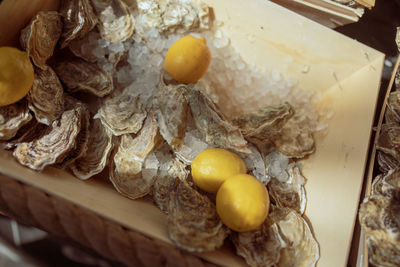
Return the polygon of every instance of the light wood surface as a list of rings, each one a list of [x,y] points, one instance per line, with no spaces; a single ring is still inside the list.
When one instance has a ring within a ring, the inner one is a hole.
[[[279,71],[283,77],[297,81],[297,86],[305,90],[317,91],[320,95],[321,101],[317,104],[320,108],[333,110],[334,116],[329,122],[329,128],[326,135],[318,136],[316,153],[303,162],[305,174],[308,180],[306,187],[308,200],[306,215],[311,222],[317,239],[321,247],[321,257],[318,266],[345,266],[347,260],[365,168],[365,163],[383,63],[383,54],[273,3],[263,0],[237,1],[207,0],[214,8],[216,18],[224,23],[222,29],[231,39],[232,43],[239,50],[246,61],[263,67],[270,71],[275,70]],[[25,168],[16,163],[7,152],[1,151],[0,156],[0,172],[57,197],[71,202],[123,226],[170,243],[167,233],[165,217],[158,209],[148,202],[140,200],[133,201],[119,195],[105,179],[93,179],[86,182],[80,181],[60,169],[49,168],[40,173]],[[198,255],[208,260],[224,266],[243,266],[245,262],[228,249],[223,249],[216,252]],[[309,66],[309,72],[303,73],[304,66]]]

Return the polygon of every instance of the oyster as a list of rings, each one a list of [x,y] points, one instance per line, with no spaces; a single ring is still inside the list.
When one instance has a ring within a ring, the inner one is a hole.
[[[55,11],[42,11],[37,14],[31,21],[29,25],[21,31],[20,42],[22,47],[28,54],[31,58],[33,62],[36,66],[41,68],[46,66],[46,61],[53,55],[54,49],[57,43],[62,31],[62,24],[60,15]]]
[[[69,44],[68,47],[71,52],[77,57],[82,59],[88,62],[94,63],[98,61],[98,57],[95,55],[94,50],[99,49],[98,46],[98,42],[101,38],[100,34],[97,30],[96,27],[95,29],[91,31],[87,34],[81,38],[72,40]]]
[[[76,138],[80,131],[82,118],[81,120],[83,105],[77,105],[73,108],[67,109],[58,120],[54,121],[50,127],[46,129],[42,136],[30,142],[23,142],[15,149],[13,155],[21,164],[29,167],[35,170],[42,170],[45,166],[62,162],[68,154],[71,151],[75,148]],[[75,102],[79,102],[76,99]]]
[[[288,208],[282,208],[274,207],[269,216],[278,226],[280,235],[285,245],[282,246],[278,266],[282,267],[303,266],[315,266],[319,258],[319,246],[312,233],[309,226],[302,216],[295,211]]]
[[[400,91],[393,91],[395,92],[391,92],[387,100],[387,109],[385,113],[385,120],[386,124],[392,124],[390,123],[396,124],[400,123]]]
[[[266,170],[264,159],[258,150],[254,145],[250,144],[249,143],[249,148],[252,152],[248,154],[240,154],[240,156],[244,161],[247,168],[248,172],[255,177],[264,184],[266,185],[268,184],[270,180],[270,176],[267,175]]]
[[[22,100],[18,102],[10,105],[4,106],[0,106],[0,140],[8,140],[14,137],[17,133],[19,129],[29,122],[32,118],[25,100]]]
[[[380,151],[378,151],[377,154],[377,161],[379,165],[379,168],[381,171],[386,173],[391,170],[394,169],[400,165],[398,161],[393,157],[392,156],[387,154]]]
[[[252,152],[248,149],[247,144],[239,129],[226,120],[211,100],[207,98],[204,94],[197,90],[192,90],[189,95],[188,100],[194,121],[197,128],[205,138],[205,141],[209,144],[218,146],[223,148],[232,149],[240,153],[248,153]]]
[[[188,175],[188,171],[185,169],[185,165],[175,158],[173,156],[169,150],[165,149],[161,149],[157,151],[156,150],[155,154],[157,158],[160,165],[158,171],[152,190],[153,199],[156,204],[163,212],[168,213],[168,207],[170,199],[171,193],[173,191],[176,179],[183,181],[185,181]]]
[[[281,134],[273,141],[277,149],[283,154],[289,157],[296,158],[302,158],[307,155],[313,153],[315,149],[314,139],[312,135],[312,130],[309,126],[308,119],[302,110],[296,110],[296,112],[287,122],[281,129]]]
[[[33,111],[38,122],[49,125],[55,120],[59,118],[64,110],[64,91],[60,82],[56,74],[51,67],[47,66],[41,69],[39,68],[35,68],[35,77],[33,85],[31,89],[28,94],[27,98],[29,102],[29,108]]]
[[[239,232],[232,232],[231,237],[234,245],[235,245],[237,254],[244,258],[248,265],[252,266],[263,267],[277,266],[280,258],[280,253],[282,246],[282,242],[277,224],[270,218],[268,216],[266,220],[258,229],[252,231],[237,233]]]
[[[160,133],[170,146],[175,150],[179,150],[182,145],[185,132],[186,122],[186,118],[188,107],[185,97],[188,89],[185,85],[161,85],[159,88],[153,99],[153,106],[155,110],[155,116],[160,129]]]
[[[0,141],[0,147],[8,150],[13,149],[23,142],[30,142],[40,137],[42,133],[43,133],[47,126],[41,123],[37,122],[37,120],[33,118],[33,119],[19,129],[16,135],[11,139],[7,141]]]
[[[129,87],[121,93],[119,93],[111,97],[106,98],[104,102],[95,117],[100,119],[105,127],[109,129],[114,135],[119,136],[125,134],[133,133],[135,134],[141,129],[143,122],[147,116],[147,112],[145,108],[146,104],[142,101],[141,97],[130,92]]]
[[[398,215],[400,211],[400,203],[398,199],[389,198],[380,194],[376,194],[365,198],[359,210],[359,219],[366,236],[366,240],[368,247],[369,262],[376,266],[391,266],[395,267],[400,265],[400,235],[400,221]],[[399,195],[399,189],[397,188],[397,195]]]
[[[194,189],[186,182],[178,179],[176,182],[176,189],[171,193],[167,219],[169,235],[172,241],[179,247],[191,252],[197,252],[210,251],[214,250],[222,245],[229,232],[229,230],[223,225],[218,216],[214,204],[206,196],[202,195]]]
[[[99,22],[98,27],[100,32],[103,37],[111,42],[123,41],[129,38],[133,34],[135,26],[135,22],[133,16],[130,11],[129,8],[125,2],[121,0],[92,0],[92,3],[96,12],[98,16]]]
[[[69,60],[59,61],[55,67],[55,70],[60,79],[68,90],[69,92],[84,91],[91,93],[97,96],[102,97],[110,93],[113,89],[112,77],[107,73],[99,68],[96,64],[87,62],[83,60],[79,59],[67,59]]]
[[[270,178],[273,177],[276,179],[284,181],[289,179],[289,176],[287,172],[287,169],[289,165],[289,158],[282,154],[276,151],[271,151],[264,159],[266,167],[266,173]]]
[[[150,112],[139,134],[135,137],[129,134],[122,135],[120,143],[114,156],[112,165],[110,169],[110,179],[117,191],[126,196],[133,199],[139,198],[149,193],[155,177],[153,176],[148,177],[149,179],[142,174],[143,164],[147,156],[159,145],[160,141],[157,124],[154,117],[154,113]]]
[[[299,166],[295,163],[288,164],[287,171],[288,175],[286,179],[276,177],[272,177],[268,185],[268,191],[271,197],[278,207],[285,207],[290,208],[296,211],[301,215],[304,213],[306,206],[306,195],[304,185],[305,187],[306,179],[301,173]]]
[[[184,163],[188,165],[192,164],[191,163],[198,154],[204,150],[213,147],[203,141],[200,131],[196,129],[193,129],[189,128],[186,132],[183,140],[183,144],[181,148],[179,150],[175,151],[175,155]]]
[[[105,167],[107,163],[111,150],[113,146],[112,139],[112,135],[102,124],[99,119],[96,119],[91,121],[89,129],[89,141],[88,146],[85,154],[74,162],[70,167],[73,172],[75,176],[82,180],[85,180],[101,172]]]
[[[261,143],[270,142],[272,138],[276,137],[287,120],[293,116],[294,111],[289,103],[285,103],[278,106],[268,106],[261,109],[255,112],[249,114],[245,114],[235,118],[232,121],[232,123],[240,128],[242,133],[245,138],[249,139],[253,143]]]
[[[95,27],[98,21],[96,16],[91,5],[90,0],[62,0],[61,5],[59,11],[62,17],[63,25],[63,30],[61,36],[61,48],[66,47],[71,40],[82,38]]]
[[[389,198],[393,198],[397,200],[400,200],[400,168],[390,170],[386,175],[379,175],[375,178],[373,183],[372,186],[372,194],[374,195],[378,194]]]
[[[376,144],[376,149],[385,153],[391,156],[398,161],[400,161],[400,126],[396,124],[383,124],[381,128],[381,132]]]

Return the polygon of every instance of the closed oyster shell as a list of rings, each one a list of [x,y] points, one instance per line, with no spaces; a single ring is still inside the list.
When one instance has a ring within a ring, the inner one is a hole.
[[[295,163],[288,164],[287,171],[288,174],[287,179],[282,179],[282,177],[271,177],[271,180],[268,184],[268,191],[271,197],[278,207],[282,207],[290,208],[296,211],[301,215],[304,213],[306,206],[306,196],[305,187],[306,179],[301,173],[299,166]]]
[[[33,118],[33,119],[19,129],[16,135],[11,139],[7,141],[0,141],[0,147],[4,149],[10,150],[13,149],[23,142],[30,142],[40,137],[44,131],[47,127],[47,126],[41,123],[37,122],[37,120]]]
[[[92,0],[92,3],[97,14],[99,21],[98,27],[100,32],[103,37],[111,42],[123,41],[129,38],[133,34],[135,27],[135,21],[130,11],[128,6],[121,0]]]
[[[280,253],[283,243],[279,233],[279,229],[275,221],[274,221],[268,216],[266,220],[258,229],[252,231],[237,233],[239,232],[232,232],[231,238],[236,248],[237,254],[243,257],[248,265],[252,266],[263,267],[277,266],[280,258]]]
[[[188,90],[185,85],[162,85],[159,88],[153,99],[153,106],[155,110],[155,116],[160,129],[160,133],[170,146],[175,150],[179,150],[183,143],[183,139],[185,132],[186,122],[186,118],[188,107],[185,96]]]
[[[55,11],[42,11],[35,15],[28,26],[21,31],[20,42],[22,47],[28,54],[31,58],[33,62],[36,66],[41,68],[46,66],[46,61],[53,55],[54,49],[57,43],[62,31],[62,24],[60,15]]]
[[[140,198],[149,193],[154,181],[154,176],[147,177],[142,175],[143,164],[146,158],[153,150],[157,148],[160,142],[160,138],[158,132],[158,128],[152,111],[148,116],[144,124],[142,129],[136,137],[129,134],[122,135],[121,140],[113,159],[112,165],[110,169],[110,179],[117,191],[126,196],[133,199]]]
[[[90,31],[95,27],[98,21],[96,16],[91,5],[90,0],[62,0],[59,11],[62,17],[63,25],[63,30],[61,36],[61,48],[66,47],[72,40],[82,38]]]
[[[75,176],[82,180],[85,180],[99,173],[104,169],[106,165],[111,151],[113,146],[112,139],[112,134],[102,125],[101,120],[95,119],[91,121],[89,129],[89,142],[85,154],[74,162],[70,167],[73,172]]]
[[[261,109],[252,113],[242,115],[233,119],[232,123],[240,128],[242,133],[245,138],[250,139],[254,143],[263,143],[268,142],[279,134],[281,129],[288,119],[292,117],[294,113],[293,109],[289,103],[285,103],[277,106],[268,106]]]
[[[314,152],[315,148],[315,144],[314,139],[312,134],[312,130],[309,126],[308,119],[304,111],[300,110],[296,110],[296,112],[284,125],[278,138],[274,139],[274,143],[277,149],[283,154],[289,157],[294,158],[301,158]]]
[[[368,254],[370,263],[376,266],[387,266],[391,267],[400,266],[400,222],[398,214],[400,213],[400,204],[399,200],[376,194],[365,198],[359,210],[359,219],[366,236],[366,240],[368,247]],[[397,191],[396,196],[400,194]],[[399,191],[398,187],[396,190]]]
[[[8,140],[14,137],[17,133],[19,129],[29,122],[32,118],[25,100],[22,100],[18,102],[10,105],[4,106],[0,106],[0,140]]]
[[[218,216],[214,205],[207,196],[202,195],[194,189],[186,182],[178,179],[176,182],[176,189],[172,192],[168,210],[167,222],[169,235],[171,239],[178,247],[191,252],[196,252],[211,251],[221,247],[230,230],[223,225]]]
[[[108,73],[99,68],[96,64],[87,62],[83,60],[79,59],[68,59],[63,61],[59,61],[55,67],[55,71],[69,92],[85,91],[93,94],[100,97],[107,95],[113,91],[113,87],[112,78]]]
[[[284,245],[282,245],[278,266],[283,267],[302,266],[307,267],[311,267],[315,266],[319,258],[319,246],[313,235],[309,226],[302,216],[294,210],[287,208],[283,208],[273,207],[272,211],[269,216],[271,220],[275,222],[278,227],[280,236],[283,241]]]
[[[53,121],[52,125],[48,128],[46,130],[41,137],[33,141],[21,143],[14,151],[13,155],[21,164],[29,167],[35,170],[42,170],[45,166],[62,162],[68,154],[71,151],[75,148],[76,138],[80,131],[82,118],[81,120],[83,105],[76,105],[74,108],[68,109],[63,113],[60,119]]]
[[[98,61],[98,58],[93,51],[98,47],[98,41],[102,38],[100,34],[96,28],[95,29],[89,32],[89,33],[82,37],[78,39],[78,38],[71,41],[68,46],[69,50],[77,57],[82,59],[88,62],[94,63]]]
[[[378,151],[377,154],[377,161],[379,165],[379,169],[383,172],[386,173],[391,170],[396,168],[400,165],[398,161],[392,156],[382,152],[383,151]]]
[[[119,136],[125,134],[133,133],[135,134],[141,129],[143,122],[147,116],[147,112],[145,108],[146,104],[142,101],[141,97],[137,95],[133,95],[129,90],[125,90],[121,93],[119,93],[111,97],[106,98],[98,112],[95,117],[100,119],[105,127],[109,129],[114,135]]]
[[[55,120],[59,118],[64,110],[64,91],[60,82],[56,74],[51,67],[47,66],[41,69],[39,68],[35,68],[35,77],[33,85],[31,89],[28,94],[27,98],[29,102],[29,108],[33,111],[38,122],[49,125]]]
[[[374,180],[372,186],[372,194],[374,195],[378,194],[389,198],[393,198],[397,200],[400,200],[400,168],[396,168],[391,170],[385,175],[378,175]]]
[[[162,212],[168,213],[168,209],[171,193],[173,191],[176,179],[183,181],[185,181],[188,175],[188,171],[185,169],[186,165],[181,162],[174,157],[171,152],[166,149],[161,149],[155,152],[159,165],[157,176],[153,185],[152,190],[153,199],[156,204]]]
[[[247,146],[247,142],[242,135],[238,127],[234,126],[226,120],[211,100],[207,98],[204,94],[197,90],[192,90],[189,95],[188,100],[196,127],[202,134],[204,136],[207,143],[220,147],[234,150],[240,153],[251,153]]]
[[[394,158],[398,161],[400,161],[400,126],[396,124],[383,124],[381,128],[381,132],[376,144],[376,149],[385,153],[393,157]]]

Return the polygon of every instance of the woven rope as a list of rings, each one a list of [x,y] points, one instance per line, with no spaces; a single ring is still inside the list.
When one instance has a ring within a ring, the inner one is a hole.
[[[56,236],[68,238],[93,250],[103,257],[122,263],[128,266],[168,266],[184,267],[186,266],[195,267],[216,266],[206,262],[195,256],[180,250],[173,246],[159,240],[153,239],[142,234],[122,227],[116,223],[101,217],[92,212],[54,196],[49,195],[34,187],[19,182],[13,179],[0,174],[0,210],[9,216],[22,223],[40,228]]]

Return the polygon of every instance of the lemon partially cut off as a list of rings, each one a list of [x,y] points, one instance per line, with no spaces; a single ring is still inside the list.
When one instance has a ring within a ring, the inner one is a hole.
[[[216,200],[216,206],[217,212],[222,222],[231,229],[238,232],[244,232],[257,229],[265,220],[268,214],[269,210],[270,201],[268,192],[265,186],[253,176],[246,174],[238,174],[228,179],[222,184],[217,193]]]
[[[206,43],[205,38],[197,38],[193,36],[184,36],[175,42],[169,49],[166,55],[164,66],[169,75],[178,82],[185,83],[196,83],[206,72],[210,63],[211,56],[210,51]]]
[[[5,47],[0,47],[0,106],[4,106],[15,103],[27,95],[33,84],[34,78],[34,70],[31,62],[28,55],[24,52],[16,48],[4,46]]]
[[[246,168],[245,164],[241,158],[234,153],[224,149],[218,148],[211,148],[203,151],[196,156],[191,165],[191,171],[194,183],[200,188],[208,192],[212,193],[216,193],[223,182],[230,177],[237,174],[242,173],[246,173]]]

